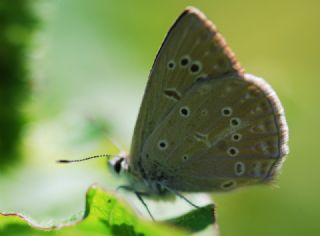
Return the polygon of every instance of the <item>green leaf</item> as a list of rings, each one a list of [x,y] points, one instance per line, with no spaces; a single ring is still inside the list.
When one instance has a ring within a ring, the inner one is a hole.
[[[191,232],[198,232],[203,230],[210,225],[215,224],[215,208],[213,204],[209,204],[209,205],[196,209],[176,218],[171,219],[164,221],[166,222],[173,225],[183,228]]]
[[[192,211],[182,216],[162,222],[153,222],[141,218],[133,211],[131,207],[112,193],[108,193],[96,186],[92,186],[87,192],[86,201],[86,206],[84,216],[76,222],[74,221],[52,225],[48,227],[39,225],[31,219],[19,214],[10,214],[0,213],[0,235],[53,235],[57,236],[62,235],[112,235],[145,236],[150,235],[154,236],[161,235],[190,235],[190,232],[197,232],[202,230],[213,223],[213,206],[209,205]]]

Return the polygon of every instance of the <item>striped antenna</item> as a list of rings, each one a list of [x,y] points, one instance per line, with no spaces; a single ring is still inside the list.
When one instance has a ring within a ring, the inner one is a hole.
[[[107,157],[108,159],[112,157],[114,157],[114,155],[108,154],[100,154],[102,155],[98,155],[87,157],[82,159],[72,160],[57,160],[58,163],[65,163],[63,164],[68,163],[79,162],[86,161],[92,159],[104,157]]]

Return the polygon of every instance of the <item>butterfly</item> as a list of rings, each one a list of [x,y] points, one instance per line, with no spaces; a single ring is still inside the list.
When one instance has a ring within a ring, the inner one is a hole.
[[[265,81],[250,74],[246,74],[222,36],[204,14],[195,8],[189,6],[178,18],[168,33],[157,55],[151,70],[134,131],[130,153],[127,157],[116,157],[109,160],[109,165],[116,174],[125,174],[128,179],[128,185],[121,187],[127,190],[134,192],[146,207],[152,218],[151,214],[141,196],[165,196],[169,194],[179,195],[193,205],[182,193],[228,191],[239,187],[271,182],[280,168],[288,151],[288,129],[283,108],[275,92]]]

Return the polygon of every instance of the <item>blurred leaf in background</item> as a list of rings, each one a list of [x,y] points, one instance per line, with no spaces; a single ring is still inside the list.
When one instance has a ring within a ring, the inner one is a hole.
[[[255,1],[251,0],[239,1],[204,0],[200,1],[151,1],[71,0],[67,1],[45,1],[35,4],[43,26],[33,42],[36,46],[31,57],[31,70],[33,77],[32,95],[26,110],[31,120],[23,136],[23,154],[28,162],[9,175],[1,177],[0,211],[21,212],[44,221],[54,218],[61,219],[83,210],[83,194],[91,183],[96,182],[108,189],[114,189],[120,183],[110,177],[106,169],[105,159],[72,166],[59,166],[54,163],[56,159],[76,158],[101,153],[118,153],[106,138],[115,140],[127,151],[150,68],[165,35],[174,21],[186,6],[191,5],[199,8],[216,24],[246,71],[266,79],[278,94],[285,108],[290,131],[289,147],[290,153],[277,182],[272,186],[257,186],[225,194],[212,193],[217,207],[218,221],[222,235],[317,235],[320,229],[318,222],[320,215],[319,165],[318,150],[319,143],[317,135],[319,131],[320,107],[318,74],[320,49],[320,26],[319,1],[311,0]],[[161,202],[149,203],[155,215],[163,216],[181,210],[179,203],[171,203],[166,209]],[[131,199],[129,195],[123,194],[138,209],[140,204]],[[94,131],[99,126],[107,131],[102,133]],[[93,125],[92,120],[98,120],[98,126]]]
[[[30,39],[37,23],[35,16],[30,5],[30,1],[20,0],[13,2],[10,0],[2,0],[0,3],[0,131],[0,172],[7,168],[19,159],[20,155],[20,143],[23,126],[25,122],[25,115],[23,112],[23,107],[29,98],[30,88],[30,78],[28,68],[28,52]]]

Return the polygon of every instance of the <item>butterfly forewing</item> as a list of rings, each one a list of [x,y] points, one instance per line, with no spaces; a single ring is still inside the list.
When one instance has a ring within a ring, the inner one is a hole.
[[[151,71],[140,110],[133,137],[130,158],[131,171],[138,175],[140,172],[138,164],[141,160],[141,153],[146,140],[159,124],[185,95],[195,82],[207,78],[217,78],[227,74],[242,74],[242,70],[222,37],[211,22],[207,20],[203,14],[194,8],[189,8],[185,10],[172,27],[165,39],[158,53]]]

